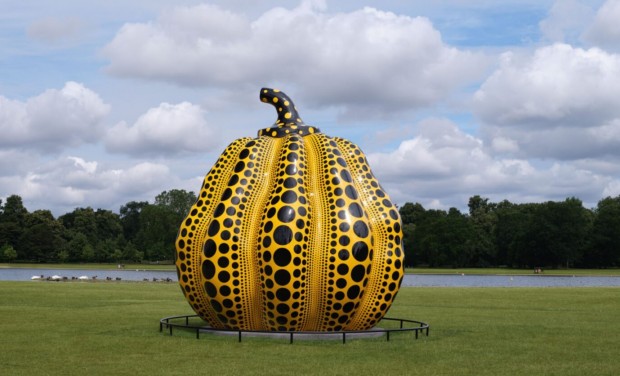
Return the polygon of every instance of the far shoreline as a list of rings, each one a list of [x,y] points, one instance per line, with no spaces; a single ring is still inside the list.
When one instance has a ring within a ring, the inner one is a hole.
[[[415,268],[405,268],[405,274],[461,275],[530,275],[575,276],[620,276],[620,268],[596,269],[541,269],[541,273],[536,273],[534,269],[512,268],[455,268],[443,267],[431,268],[427,267],[421,268],[413,267]],[[168,262],[164,263],[156,263],[142,264],[132,263],[128,264],[106,263],[0,263],[0,269],[17,268],[42,269],[74,269],[97,270],[141,270],[164,271],[175,271],[175,265]]]

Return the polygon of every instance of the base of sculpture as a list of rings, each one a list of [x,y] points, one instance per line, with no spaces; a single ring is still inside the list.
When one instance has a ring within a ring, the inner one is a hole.
[[[245,337],[264,337],[282,339],[288,339],[291,344],[296,340],[342,340],[343,344],[349,339],[354,339],[373,338],[385,336],[388,342],[390,339],[390,335],[394,333],[409,332],[413,332],[416,340],[419,336],[419,332],[422,332],[425,336],[429,335],[430,326],[423,322],[405,319],[384,317],[380,322],[387,322],[398,323],[398,327],[394,328],[386,328],[376,327],[368,330],[358,331],[327,331],[323,332],[311,331],[286,332],[268,331],[257,331],[226,329],[217,329],[209,326],[196,315],[181,315],[162,318],[159,325],[160,333],[166,329],[171,336],[174,329],[180,329],[195,332],[196,339],[199,339],[201,334],[205,333],[232,336],[237,336],[239,343]]]

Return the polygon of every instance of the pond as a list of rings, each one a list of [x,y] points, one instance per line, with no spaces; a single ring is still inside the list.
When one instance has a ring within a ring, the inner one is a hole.
[[[620,287],[620,276],[561,276],[539,275],[475,275],[447,274],[405,274],[402,286],[413,287]],[[95,276],[97,281],[115,280],[119,278],[123,281],[162,281],[177,282],[176,272],[172,271],[142,270],[131,270],[127,269],[111,270],[50,269],[26,268],[0,268],[0,280],[9,281],[30,281],[33,276],[44,276],[44,279],[55,275],[65,277],[67,281],[77,280],[81,277],[86,277],[92,281]]]
[[[115,269],[106,270],[70,269],[50,269],[28,268],[0,268],[0,280],[20,281],[31,280],[33,276],[43,277],[43,281],[54,276],[65,277],[67,281],[77,280],[81,280],[80,277],[86,277],[87,280],[95,280],[99,281],[114,280],[118,278],[121,280],[138,281],[142,281],[146,279],[150,281],[159,281],[164,280],[177,281],[176,271],[145,270]]]

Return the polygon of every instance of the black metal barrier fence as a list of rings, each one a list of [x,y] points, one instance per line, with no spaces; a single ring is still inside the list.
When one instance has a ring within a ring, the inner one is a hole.
[[[158,331],[163,332],[164,328],[168,330],[171,336],[173,333],[173,328],[176,328],[188,331],[195,331],[196,339],[200,339],[200,332],[227,333],[232,334],[237,332],[238,342],[242,342],[242,334],[255,335],[259,334],[288,336],[292,345],[295,336],[316,336],[317,339],[323,336],[342,336],[342,343],[345,344],[347,335],[365,335],[385,333],[387,341],[390,341],[390,333],[401,332],[415,332],[415,339],[418,339],[420,331],[428,337],[430,326],[426,323],[413,320],[383,317],[382,321],[388,321],[399,322],[399,328],[373,328],[368,330],[331,332],[313,331],[282,332],[274,331],[259,331],[224,329],[218,329],[205,325],[196,325],[190,324],[190,318],[198,318],[198,315],[180,315],[161,318]]]

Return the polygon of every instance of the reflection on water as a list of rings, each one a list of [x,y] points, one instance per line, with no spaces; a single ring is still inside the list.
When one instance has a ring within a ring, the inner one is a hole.
[[[563,276],[533,275],[529,276],[519,275],[453,275],[405,274],[402,286],[411,287],[605,287],[620,286],[620,277],[600,276]],[[65,277],[67,281],[80,281],[79,277],[85,277],[92,282],[94,276],[96,281],[116,280],[127,281],[162,281],[177,282],[176,272],[172,271],[140,270],[87,270],[65,269],[45,269],[9,268],[0,270],[0,280],[21,281],[30,281],[33,276],[43,275],[44,279],[54,276]]]

